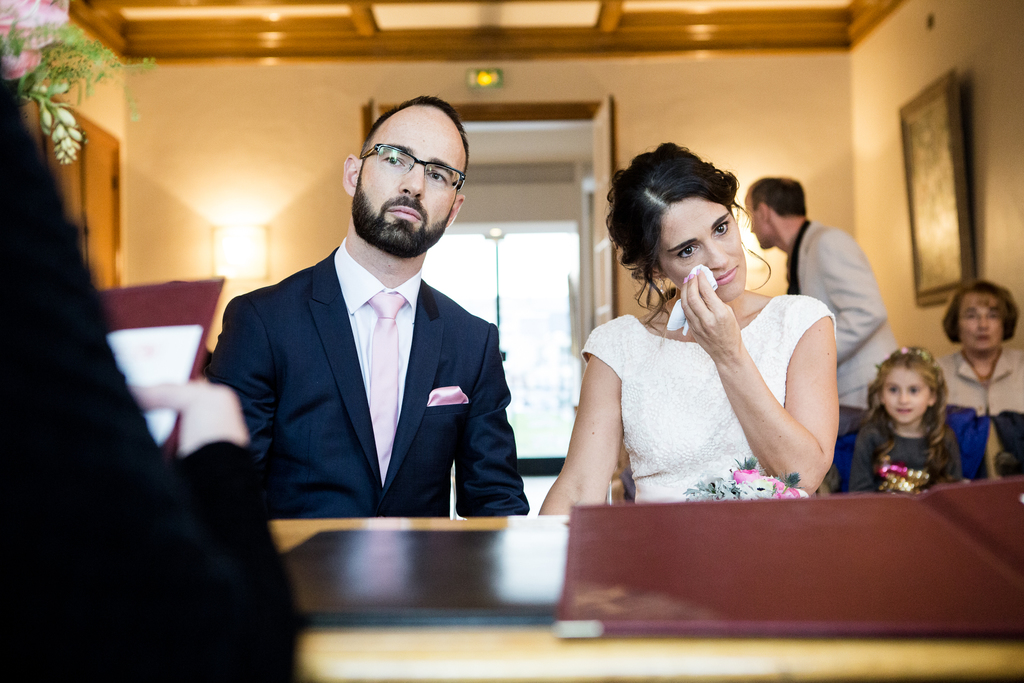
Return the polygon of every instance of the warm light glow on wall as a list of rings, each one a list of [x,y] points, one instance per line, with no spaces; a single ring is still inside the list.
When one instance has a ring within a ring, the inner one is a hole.
[[[266,226],[258,225],[217,226],[214,231],[214,266],[216,275],[234,279],[265,279],[268,275],[268,239]]]
[[[471,69],[467,71],[467,84],[470,89],[500,89],[503,85],[503,71],[500,69]]]

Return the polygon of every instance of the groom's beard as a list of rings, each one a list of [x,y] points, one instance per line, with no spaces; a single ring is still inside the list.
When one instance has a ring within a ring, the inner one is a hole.
[[[378,213],[374,213],[369,201],[359,182],[353,200],[352,217],[357,235],[371,245],[391,255],[401,258],[414,258],[424,253],[438,242],[445,232],[447,220],[443,219],[433,224],[429,223],[429,217],[421,202],[411,197],[399,196],[385,202]],[[387,211],[394,206],[406,206],[414,209],[423,217],[418,228],[414,227],[413,223],[404,219],[396,219],[387,215]]]

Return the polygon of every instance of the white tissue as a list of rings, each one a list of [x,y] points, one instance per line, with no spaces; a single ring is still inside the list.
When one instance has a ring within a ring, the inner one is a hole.
[[[681,306],[681,302],[678,298],[671,312],[670,317],[667,323],[667,330],[672,331],[682,329],[683,335],[688,334],[689,323],[686,319]],[[689,274],[691,276],[702,272],[713,290],[717,290],[718,286],[716,281],[711,271],[707,266],[701,264],[694,267]]]

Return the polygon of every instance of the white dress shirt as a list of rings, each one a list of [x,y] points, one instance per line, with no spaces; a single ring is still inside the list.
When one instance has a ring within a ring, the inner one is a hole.
[[[396,317],[399,341],[399,382],[398,411],[400,416],[412,340],[416,306],[422,275],[421,271],[394,289],[387,288],[374,276],[351,257],[344,240],[335,255],[335,265],[341,288],[347,307],[368,403],[370,399],[370,377],[373,331],[378,318],[368,301],[380,291],[399,292],[406,300]]]

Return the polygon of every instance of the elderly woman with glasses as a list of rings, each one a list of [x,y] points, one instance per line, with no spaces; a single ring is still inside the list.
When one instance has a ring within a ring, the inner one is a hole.
[[[954,294],[943,320],[944,331],[950,340],[962,345],[960,351],[938,359],[949,388],[948,405],[972,408],[979,416],[988,415],[993,417],[985,454],[986,469],[990,476],[1020,471],[1019,455],[1015,459],[1007,457],[1010,453],[1024,454],[1024,351],[1005,347],[1003,343],[1014,336],[1018,318],[1018,308],[1011,293],[1006,288],[984,280],[978,280],[964,285]]]
[[[938,359],[950,388],[948,403],[973,408],[980,414],[997,414],[1006,410],[1024,413],[1024,350],[1004,348],[1004,342],[1013,337],[1018,319],[1018,309],[1010,292],[1005,288],[984,280],[978,280],[961,287],[952,298],[943,320],[944,330],[950,341],[962,344],[961,351]]]

